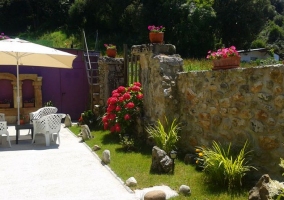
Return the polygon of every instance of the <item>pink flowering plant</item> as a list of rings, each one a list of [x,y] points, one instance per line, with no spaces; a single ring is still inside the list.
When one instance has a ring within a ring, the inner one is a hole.
[[[128,87],[119,86],[118,88],[112,91],[112,96],[108,99],[107,104],[107,108],[106,112],[102,118],[103,125],[105,130],[109,130],[113,133],[117,132],[118,133],[126,133],[127,129],[132,126],[135,122],[136,117],[140,114],[142,110],[143,96],[141,85],[139,82],[135,82],[134,84]]]
[[[0,40],[11,39],[3,33],[1,33],[0,38]]]
[[[152,32],[158,32],[156,33],[161,32],[165,32],[165,27],[161,26],[149,25],[148,28],[149,31]]]
[[[237,51],[235,46],[232,46],[228,48],[222,48],[217,50],[216,52],[212,51],[208,51],[208,54],[206,58],[212,60],[214,60],[224,58],[235,56],[239,56],[238,52]]]
[[[105,44],[103,45],[107,48],[105,49],[116,49],[116,46],[112,44]]]

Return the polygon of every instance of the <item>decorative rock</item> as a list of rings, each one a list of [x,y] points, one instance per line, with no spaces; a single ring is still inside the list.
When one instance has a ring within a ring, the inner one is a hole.
[[[171,158],[167,155],[165,151],[156,146],[155,145],[152,149],[152,157],[151,172],[162,173],[167,173],[171,171],[173,163]]]
[[[165,192],[164,192],[161,190],[155,190],[147,192],[144,196],[144,200],[166,200],[166,196]]]
[[[259,180],[256,184],[249,192],[249,196],[248,200],[266,200],[275,199],[281,192],[284,188],[284,184],[274,180],[271,180],[268,174],[264,174]]]
[[[136,186],[137,184],[137,182],[135,178],[134,177],[130,177],[130,178],[126,180],[126,185],[130,187]]]
[[[186,185],[181,185],[179,189],[179,193],[183,194],[184,195],[190,195],[191,193],[190,187]]]
[[[110,151],[108,150],[104,150],[102,156],[102,160],[105,164],[109,164],[110,162]]]
[[[71,118],[69,114],[67,114],[64,121],[65,127],[71,127],[72,125],[72,123]]]
[[[102,148],[98,145],[94,145],[92,149],[94,151],[100,150]]]
[[[84,141],[88,139],[92,138],[91,132],[88,126],[89,125],[84,124],[86,125],[81,125],[81,132],[77,135],[81,137],[82,137],[82,138]]]

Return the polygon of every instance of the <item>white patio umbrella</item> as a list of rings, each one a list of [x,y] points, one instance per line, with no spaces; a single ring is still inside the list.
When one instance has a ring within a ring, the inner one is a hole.
[[[17,39],[10,39],[0,40],[0,65],[16,65],[17,69],[17,100],[18,116],[17,120],[19,125],[20,109],[19,111],[20,106],[19,87],[19,65],[32,66],[46,67],[65,68],[72,68],[73,61],[76,57],[76,55],[61,51],[55,49],[40,45],[16,38]]]

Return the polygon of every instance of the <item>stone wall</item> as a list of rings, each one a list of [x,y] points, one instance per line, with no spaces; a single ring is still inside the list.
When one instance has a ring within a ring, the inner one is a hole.
[[[252,163],[258,170],[257,174],[267,173],[274,178],[282,178],[279,167],[280,157],[284,157],[284,85],[283,81],[284,65],[279,65],[260,67],[214,71],[210,70],[206,71],[199,71],[184,73],[182,67],[183,61],[178,55],[163,51],[166,45],[159,45],[155,47],[156,51],[146,45],[140,45],[132,47],[132,53],[140,55],[140,60],[142,71],[142,83],[145,97],[144,104],[146,119],[147,123],[153,123],[158,119],[163,120],[165,116],[172,119],[177,118],[182,125],[181,138],[178,145],[179,151],[186,153],[193,152],[195,146],[200,146],[202,145],[211,146],[213,140],[217,141],[224,145],[231,143],[234,150],[243,146],[247,139],[252,150]],[[161,48],[161,53],[157,48]]]
[[[111,96],[111,92],[120,86],[125,84],[124,75],[124,59],[122,58],[101,57],[100,57],[98,62],[99,68],[99,73],[100,93],[100,98],[99,102],[101,106],[106,106],[107,99]]]

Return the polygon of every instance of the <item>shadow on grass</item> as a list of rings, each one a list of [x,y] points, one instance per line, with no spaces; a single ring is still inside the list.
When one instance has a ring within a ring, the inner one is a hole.
[[[209,195],[219,196],[225,194],[231,197],[231,199],[238,199],[243,198],[246,193],[248,198],[249,195],[249,190],[254,186],[252,186],[249,184],[244,184],[241,186],[234,188],[230,190],[228,190],[228,187],[223,185],[216,185],[209,182],[204,181],[203,183],[204,191]]]
[[[102,139],[102,144],[119,144],[119,136],[117,134],[113,134],[109,133],[110,134],[105,134]]]

